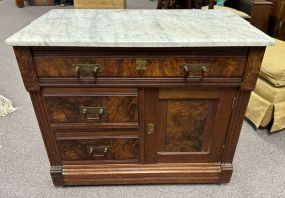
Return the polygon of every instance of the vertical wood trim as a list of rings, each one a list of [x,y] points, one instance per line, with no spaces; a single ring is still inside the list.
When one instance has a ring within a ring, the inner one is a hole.
[[[214,127],[213,132],[211,135],[211,140],[215,142],[215,144],[211,145],[210,156],[210,162],[219,161],[220,161],[223,151],[222,149],[224,141],[226,137],[227,133],[231,133],[232,132],[228,131],[228,127],[230,122],[230,118],[232,110],[232,102],[233,102],[236,91],[235,89],[225,89],[225,90],[221,92],[220,100],[217,108],[216,117],[214,123],[215,123]]]
[[[38,83],[38,79],[36,70],[34,66],[32,57],[31,52],[29,47],[13,47],[18,64],[21,74],[26,90],[31,91],[36,91],[40,90],[39,84]]]
[[[262,31],[266,33],[268,33],[268,29],[270,13],[272,8],[273,7],[271,2],[267,1],[266,3],[254,2],[254,3],[251,7],[251,12],[250,17],[251,15],[250,23]]]
[[[271,13],[271,18],[270,23],[269,34],[273,36],[275,38],[282,40],[285,38],[285,1],[281,1],[274,1],[274,4],[273,9]],[[273,0],[269,0],[272,1],[273,3]]]
[[[46,115],[40,92],[32,92],[30,94],[34,109],[38,122],[43,139],[50,163],[52,166],[56,166],[61,164],[60,156],[58,152],[57,146],[55,141],[55,137],[53,131],[50,129]]]
[[[159,100],[159,114],[158,123],[157,132],[159,133],[158,136],[158,143],[157,141],[158,147],[158,152],[165,151],[166,136],[167,124],[168,106],[168,100]]]
[[[255,87],[256,83],[259,73],[261,65],[263,58],[264,53],[266,48],[264,47],[251,47],[249,53],[248,58],[245,70],[244,75],[241,86],[241,90],[253,90]]]
[[[139,91],[139,96],[138,100],[139,106],[139,163],[144,163],[144,151],[145,147],[144,134],[144,127],[144,108],[145,108],[144,101],[145,100],[144,93],[144,88],[141,88],[137,91]]]
[[[217,112],[218,102],[220,101],[216,100],[212,101],[213,100],[209,100],[209,104],[210,106],[209,110],[209,114],[206,121],[206,125],[202,135],[203,138],[201,139],[203,140],[202,145],[202,152],[208,152],[210,151],[211,141],[211,134],[212,130],[214,127],[215,123],[213,118],[215,118]]]
[[[231,119],[228,131],[228,136],[226,137],[225,146],[222,158],[222,163],[231,163],[233,159],[236,148],[240,134],[242,125],[243,123],[244,117],[248,103],[251,91],[246,91],[248,92],[238,92],[235,103],[231,118]]]
[[[159,107],[158,100],[158,95],[159,93],[158,88],[147,88],[149,89],[145,89],[144,100],[145,98],[144,104],[145,102],[144,111],[144,121],[145,125],[144,129],[145,151],[144,149],[145,157],[144,155],[145,161],[143,161],[147,164],[152,163],[157,163],[157,154],[159,145],[158,141],[159,143],[158,136],[159,138],[158,123],[159,116],[158,107]],[[149,123],[153,123],[154,125],[154,134],[150,135],[147,132],[147,128]]]

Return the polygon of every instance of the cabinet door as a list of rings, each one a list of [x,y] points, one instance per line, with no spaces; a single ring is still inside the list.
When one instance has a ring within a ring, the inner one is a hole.
[[[222,154],[223,146],[227,131],[228,125],[230,119],[233,102],[236,91],[234,88],[156,88],[144,90],[144,150],[144,163],[151,163],[191,162],[219,162]]]

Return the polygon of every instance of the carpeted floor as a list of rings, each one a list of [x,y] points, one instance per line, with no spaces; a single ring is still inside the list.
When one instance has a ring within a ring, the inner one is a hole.
[[[244,123],[234,162],[234,171],[232,179],[230,183],[225,185],[157,185],[129,186],[78,187],[60,188],[55,188],[52,183],[49,173],[49,164],[40,134],[38,126],[28,93],[25,90],[23,85],[12,49],[4,44],[4,40],[9,36],[35,19],[50,9],[60,7],[26,7],[22,9],[16,8],[12,0],[0,0],[0,94],[11,99],[16,107],[20,108],[15,112],[0,119],[0,198],[33,197],[50,197],[54,198],[71,197],[96,197],[100,198],[109,197],[150,197],[154,198],[159,197],[227,197],[231,198],[233,197],[250,198],[248,197],[266,198],[270,197],[274,198],[285,197],[285,131],[274,134],[270,134],[265,130],[260,130],[256,131],[246,122]],[[148,0],[128,0],[128,8],[155,8],[155,3]]]

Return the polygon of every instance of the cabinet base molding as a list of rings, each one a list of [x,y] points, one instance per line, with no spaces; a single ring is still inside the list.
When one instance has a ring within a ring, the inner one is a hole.
[[[178,183],[182,184],[197,183],[226,183],[230,177],[232,172],[232,165],[228,164],[225,166],[218,163],[177,163],[173,164],[167,163],[161,164],[142,165],[134,164],[119,164],[97,165],[63,165],[62,168],[56,167],[51,167],[51,173],[54,183],[54,185],[59,186],[84,185],[105,185],[128,184],[165,184]]]

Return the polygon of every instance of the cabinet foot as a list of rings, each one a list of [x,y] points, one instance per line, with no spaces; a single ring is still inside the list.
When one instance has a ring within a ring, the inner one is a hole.
[[[62,169],[63,171],[62,166],[52,166],[50,170],[50,172],[53,182],[54,186],[64,186],[63,176],[62,171]]]
[[[220,183],[229,183],[232,175],[233,169],[233,167],[231,163],[224,163],[226,164],[221,164],[221,170]]]

